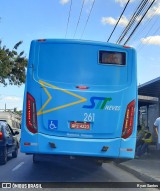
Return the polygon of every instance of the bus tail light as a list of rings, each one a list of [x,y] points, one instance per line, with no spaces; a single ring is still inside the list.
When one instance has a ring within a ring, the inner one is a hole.
[[[4,133],[0,132],[0,140],[4,139],[3,138],[3,134]]]
[[[27,91],[27,99],[26,114],[26,125],[29,131],[33,133],[37,133],[37,119],[36,104],[35,100]]]
[[[130,102],[127,107],[124,121],[123,129],[122,134],[122,138],[126,139],[127,138],[132,134],[134,121],[135,104],[135,100],[134,100]]]

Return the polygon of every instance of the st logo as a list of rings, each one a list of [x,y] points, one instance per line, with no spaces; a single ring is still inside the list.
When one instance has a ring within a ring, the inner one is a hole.
[[[98,97],[91,97],[90,100],[91,104],[89,105],[84,105],[83,108],[91,109],[95,108],[96,109],[105,109],[105,107],[108,101],[109,103],[112,99],[112,98]]]

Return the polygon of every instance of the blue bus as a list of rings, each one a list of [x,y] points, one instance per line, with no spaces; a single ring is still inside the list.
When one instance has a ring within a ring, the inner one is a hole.
[[[135,150],[137,122],[137,80],[136,57],[136,53],[134,49],[130,47],[101,42],[77,40],[51,39],[39,39],[31,42],[24,96],[24,99],[21,134],[21,152],[28,154],[33,154],[33,161],[36,162],[36,156],[48,154],[52,155],[83,156],[96,159],[127,159],[134,158]]]

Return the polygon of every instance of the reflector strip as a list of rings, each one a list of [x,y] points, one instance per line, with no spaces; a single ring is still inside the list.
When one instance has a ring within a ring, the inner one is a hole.
[[[24,146],[38,146],[38,143],[32,143],[26,142],[25,141]]]
[[[133,149],[131,148],[120,148],[120,151],[125,152],[133,152]]]
[[[25,146],[30,146],[30,143],[29,142],[25,142],[24,145]]]
[[[128,152],[132,152],[134,150],[132,148],[128,148],[127,150]]]

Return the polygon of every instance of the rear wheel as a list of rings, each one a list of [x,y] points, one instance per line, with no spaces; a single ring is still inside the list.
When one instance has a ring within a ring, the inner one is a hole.
[[[3,147],[5,148],[1,151],[0,156],[0,164],[6,164],[7,160],[8,152],[7,151],[7,147]]]
[[[97,162],[96,165],[100,167],[102,166],[103,162]]]
[[[102,167],[103,161],[102,160],[96,160],[96,165],[100,167],[101,165]]]
[[[36,154],[33,154],[33,163],[35,164],[39,163],[39,159],[38,161],[37,156]]]

